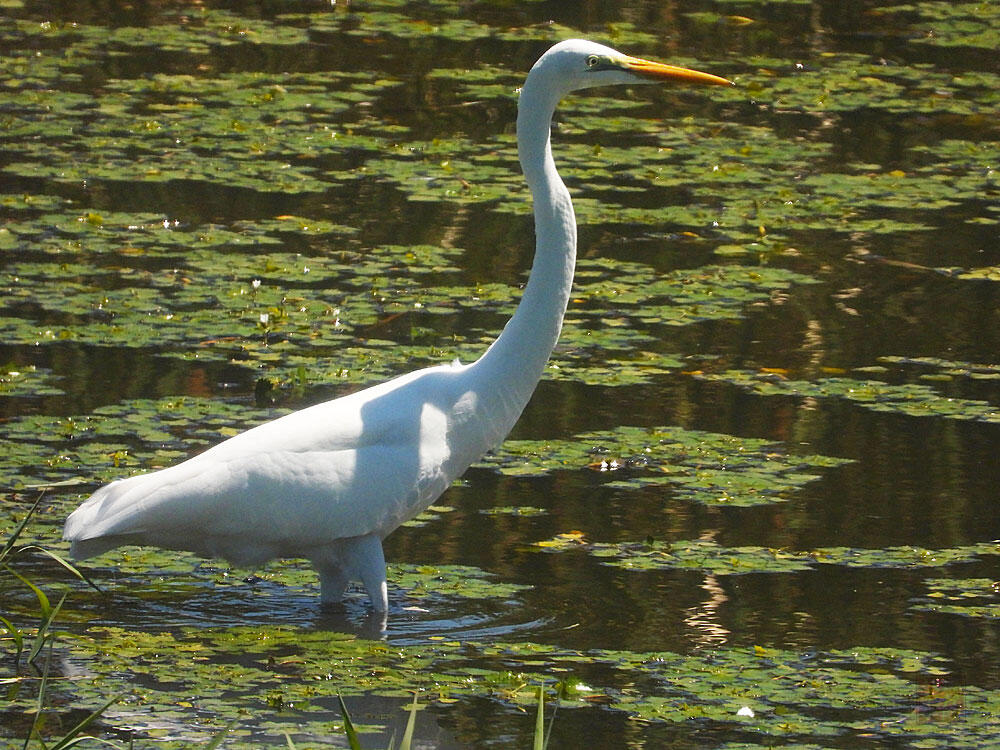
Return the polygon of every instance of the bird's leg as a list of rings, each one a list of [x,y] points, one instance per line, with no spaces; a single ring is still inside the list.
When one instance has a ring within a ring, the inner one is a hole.
[[[352,574],[361,580],[367,592],[373,607],[378,612],[388,612],[386,569],[381,537],[375,533],[344,540],[342,549],[345,561],[350,567]]]
[[[388,606],[385,562],[380,535],[371,534],[337,540],[310,559],[319,575],[321,587],[321,603],[325,605],[341,602],[349,580],[360,580],[363,584],[375,610],[381,613],[388,612]]]
[[[335,604],[341,602],[348,583],[348,576],[338,562],[316,563],[316,568],[319,575],[321,588],[321,605]]]

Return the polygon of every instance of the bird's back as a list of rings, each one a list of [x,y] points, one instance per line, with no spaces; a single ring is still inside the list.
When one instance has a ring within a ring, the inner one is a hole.
[[[64,537],[73,542],[72,555],[84,559],[124,543],[150,544],[226,558],[238,564],[255,564],[276,556],[309,556],[309,550],[335,539],[375,533],[384,536],[427,506],[474,460],[489,447],[469,429],[466,367],[442,366],[419,371],[351,395],[302,410],[244,432],[176,466],[116,481],[99,489],[67,519]]]

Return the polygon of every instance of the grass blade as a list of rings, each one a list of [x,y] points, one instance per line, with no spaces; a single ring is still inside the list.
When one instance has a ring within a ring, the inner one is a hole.
[[[342,696],[338,693],[338,697],[343,717],[345,734],[348,740],[351,750],[362,750],[357,732],[352,723]]]
[[[9,633],[15,644],[16,649],[14,659],[15,669],[19,668],[20,659],[24,649],[24,637],[22,631],[5,618],[0,617],[0,623]]]
[[[81,742],[91,740],[96,740],[104,744],[115,746],[115,744],[102,739],[88,736],[79,736],[111,706],[119,700],[121,696],[115,696],[85,718],[74,727],[56,744],[52,746],[49,750],[65,750]]]
[[[562,682],[557,684],[555,700],[547,731],[546,730],[543,748],[547,750],[550,741],[552,730],[555,724],[556,715],[561,705],[561,699],[565,693],[566,687],[566,683]]]
[[[79,744],[85,742],[97,742],[101,744],[121,750],[121,745],[113,741],[89,735],[83,735],[70,740],[65,744],[60,743],[58,746],[61,750],[66,750]],[[47,748],[44,750],[55,750],[52,748]]]
[[[23,750],[27,750],[29,744],[33,736],[38,735],[38,723],[41,716],[47,690],[48,678],[51,661],[52,649],[52,645],[50,644],[43,669],[38,693],[35,713],[32,718],[32,722],[26,735]],[[42,742],[40,736],[38,741]],[[45,747],[43,741],[41,746]]]
[[[544,704],[544,690],[542,686],[538,686],[538,708],[534,735],[533,750],[544,750],[545,744]]]
[[[39,624],[37,633],[31,650],[28,657],[28,662],[32,663],[35,659],[47,640],[49,640],[49,630],[52,623],[59,612],[65,601],[66,595],[64,593],[57,605],[47,613]]]
[[[416,717],[418,709],[417,694],[418,693],[414,692],[413,702],[410,708],[409,715],[402,739],[400,744],[398,750],[411,750],[412,737],[415,729]]]
[[[226,738],[228,734],[240,719],[235,718],[229,722],[226,727],[213,737],[209,744],[205,746],[205,750],[214,750],[221,745],[221,744]]]
[[[39,505],[45,494],[44,490],[38,497],[25,516],[0,550],[0,564],[4,561],[10,553],[27,524]]]
[[[101,591],[100,587],[71,563],[59,555],[51,551],[37,545],[28,545],[19,549],[18,552],[33,551],[47,556],[56,562],[73,575],[86,583],[99,592]]]
[[[12,574],[19,579],[34,592],[38,600],[43,619],[48,617],[52,610],[48,597],[34,584],[29,580],[7,565],[5,568]]]

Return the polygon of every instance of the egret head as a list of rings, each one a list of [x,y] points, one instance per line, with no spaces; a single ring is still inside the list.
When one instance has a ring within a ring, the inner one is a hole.
[[[556,44],[540,57],[531,70],[531,76],[545,79],[546,87],[562,96],[572,91],[606,85],[651,83],[673,81],[714,85],[731,85],[730,81],[720,77],[689,69],[628,56],[609,47],[585,40],[571,39]]]

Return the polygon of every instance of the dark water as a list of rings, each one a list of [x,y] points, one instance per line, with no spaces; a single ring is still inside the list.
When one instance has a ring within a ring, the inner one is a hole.
[[[681,327],[653,326],[655,351],[675,353],[691,364],[641,384],[621,387],[543,380],[511,438],[560,440],[585,431],[667,425],[776,441],[786,452],[848,458],[781,502],[745,508],[706,505],[677,497],[668,485],[625,492],[606,487],[609,476],[583,469],[521,479],[474,467],[439,503],[455,509],[423,527],[397,530],[384,545],[389,562],[480,567],[505,582],[531,585],[515,607],[467,605],[416,615],[394,611],[386,637],[391,644],[412,644],[435,633],[458,641],[525,640],[581,650],[606,648],[684,653],[759,646],[806,652],[883,646],[937,652],[949,660],[951,683],[1000,690],[1000,633],[994,619],[914,610],[929,578],[1000,578],[1000,557],[987,556],[945,567],[819,565],[800,573],[728,575],[695,570],[636,572],[606,566],[582,551],[543,555],[530,545],[572,530],[600,542],[711,539],[725,547],[759,546],[804,551],[830,547],[950,549],[1000,539],[1000,423],[962,415],[882,413],[848,398],[758,394],[731,381],[707,381],[694,372],[771,371],[802,382],[839,376],[932,386],[941,396],[1000,405],[1000,307],[997,163],[952,163],[925,151],[951,139],[995,148],[997,57],[981,40],[943,45],[921,43],[928,20],[914,13],[884,16],[877,2],[718,3],[684,2],[472,4],[453,14],[429,4],[406,5],[402,18],[473,20],[498,30],[556,21],[592,38],[618,43],[608,24],[631,23],[651,36],[621,49],[660,59],[698,60],[699,68],[761,84],[764,92],[721,103],[683,92],[654,93],[640,111],[646,117],[696,117],[827,147],[822,158],[768,166],[775,184],[852,172],[916,174],[945,185],[940,195],[919,192],[895,206],[859,195],[838,227],[793,212],[782,222],[772,198],[760,198],[791,252],[769,255],[762,263],[802,272],[820,283],[789,288],[728,318]],[[154,212],[187,227],[226,227],[288,215],[322,218],[356,228],[351,247],[427,243],[461,247],[459,278],[442,274],[440,284],[520,283],[531,259],[530,217],[494,212],[488,203],[412,202],[393,180],[371,174],[291,195],[200,176],[166,182],[129,177],[66,180],[7,167],[24,162],[28,144],[58,143],[61,136],[25,133],[19,125],[45,116],[12,93],[46,89],[100,95],[117,79],[141,80],[165,73],[199,78],[243,72],[348,72],[404,81],[338,116],[320,116],[346,129],[395,127],[401,142],[462,137],[475,144],[513,130],[514,99],[479,100],[427,74],[436,69],[496,66],[521,77],[548,42],[403,34],[393,26],[353,35],[350,23],[313,30],[302,44],[208,42],[206,48],[114,42],[95,58],[63,61],[70,76],[0,88],[0,131],[21,149],[0,154],[0,193],[56,196],[74,201],[68,215]],[[2,418],[81,415],[129,399],[188,395],[226,399],[252,407],[258,372],[236,363],[171,358],[167,347],[108,342],[36,342],[14,332],[0,347],[0,363],[50,369],[64,394],[0,396]],[[306,595],[265,600],[201,590],[189,599],[128,598],[130,611],[104,610],[92,623],[144,627],[260,622],[366,632],[360,603],[339,621],[324,620]],[[664,273],[718,262],[715,242],[690,242],[687,225],[666,228],[597,222],[580,227],[580,257],[641,261]],[[847,89],[834,72],[824,101],[780,102],[766,96],[768,80],[793,79],[798,70],[844,69],[849,54],[919,73],[898,76],[899,100],[832,105]],[[201,7],[170,3],[29,3],[4,6],[10,20],[118,28],[170,25]],[[620,712],[590,708],[557,721],[553,744],[635,747],[704,746],[686,728],[662,724],[637,729]],[[434,746],[515,747],[529,724],[486,698],[472,698],[459,710],[435,709],[446,735],[424,726],[425,742]],[[410,344],[423,327],[445,342],[452,333],[500,330],[505,314],[481,310],[381,320],[352,334]],[[46,252],[21,238],[0,247],[10,297],[0,308],[2,319],[65,325],[72,314],[14,302],[13,264],[46,259]],[[682,186],[615,198],[624,204],[655,208],[661,199],[735,206],[760,184],[720,183],[713,201]],[[0,33],[0,53],[71,51],[77,36],[36,34],[24,25]],[[346,12],[323,4],[209,3],[253,24],[293,12]],[[331,174],[363,165],[370,153],[319,148],[294,162]],[[353,388],[313,381],[305,389],[279,388],[279,406],[297,408]],[[55,490],[42,525],[48,540],[83,490]],[[577,128],[564,140],[645,149],[654,141],[622,132],[590,136]],[[577,174],[568,179],[575,198],[601,198],[614,190]],[[487,515],[480,511],[507,505],[540,506],[547,514],[528,518]],[[925,228],[878,231],[842,226],[871,219],[921,224]],[[284,251],[325,253],[323,240],[284,236]],[[29,493],[12,487],[3,496],[12,513],[23,511]],[[886,364],[884,357],[935,358],[950,364]],[[155,273],[174,261],[149,258],[130,262]],[[102,122],[97,110],[74,120],[71,129]],[[375,698],[357,709],[381,716],[388,710]],[[993,278],[963,278],[960,273],[993,267]],[[156,118],[155,97],[133,119]],[[137,131],[113,133],[127,151]],[[100,263],[115,270],[123,257],[111,252]],[[977,377],[952,373],[975,365],[986,366]],[[919,70],[939,77],[923,88]],[[208,143],[192,146],[194,154],[214,152]],[[4,208],[5,221],[20,220],[19,212]],[[138,164],[147,147],[134,144]]]

